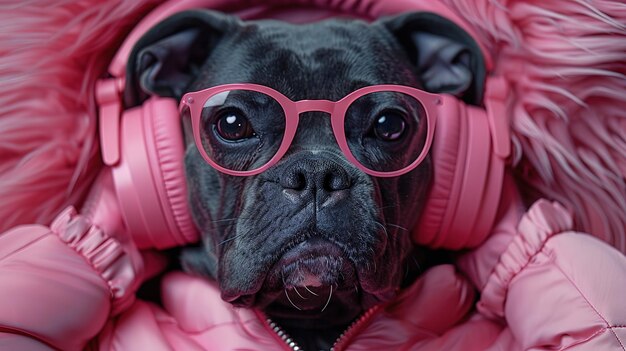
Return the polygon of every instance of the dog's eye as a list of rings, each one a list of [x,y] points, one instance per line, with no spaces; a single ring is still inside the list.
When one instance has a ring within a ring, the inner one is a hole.
[[[405,117],[400,111],[386,111],[379,115],[376,119],[373,126],[375,136],[381,140],[386,141],[396,141],[403,137],[406,127]]]
[[[256,134],[249,121],[241,112],[235,111],[226,111],[218,116],[215,122],[215,128],[218,135],[223,139],[227,141],[238,141],[256,136]]]

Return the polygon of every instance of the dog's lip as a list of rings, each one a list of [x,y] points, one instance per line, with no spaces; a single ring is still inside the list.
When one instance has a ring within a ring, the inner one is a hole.
[[[272,291],[282,292],[285,288],[284,283],[283,269],[287,267],[293,267],[306,260],[312,260],[335,257],[341,257],[347,263],[343,250],[337,245],[325,239],[313,237],[286,245],[284,251],[278,254],[278,260],[269,266],[265,275],[260,277],[247,291],[222,289],[222,299],[228,302],[243,306],[247,306],[255,304],[257,299],[256,295],[260,290],[265,289]],[[305,273],[303,281],[305,285],[299,284],[296,286],[308,286],[312,288],[318,287],[324,285],[316,275]]]
[[[285,286],[286,278],[283,270],[291,268],[299,269],[299,266],[305,262],[328,259],[335,259],[342,262],[346,271],[339,273],[344,277],[349,275],[348,271],[354,272],[354,268],[347,258],[342,249],[336,244],[323,238],[309,237],[309,238],[286,245],[284,251],[276,256],[279,258],[272,264],[267,267],[267,273],[255,280],[255,284],[251,285],[246,291],[222,289],[222,299],[231,303],[242,306],[249,306],[257,303],[257,293],[262,290],[269,296],[275,293],[282,293],[285,288],[291,288],[294,286],[307,286],[312,288],[321,287],[326,284],[317,276],[311,272],[305,271],[300,283],[296,284],[288,284]]]
[[[275,265],[276,266],[287,266],[292,264],[305,258],[327,256],[337,256],[335,257],[343,256],[343,251],[335,244],[322,238],[310,238],[301,242],[286,251]]]
[[[319,287],[331,285],[353,284],[353,278],[355,278],[355,267],[340,246],[326,239],[319,237],[310,237],[292,245],[287,246],[277,260],[270,268],[263,284],[265,291],[274,291],[299,287]]]

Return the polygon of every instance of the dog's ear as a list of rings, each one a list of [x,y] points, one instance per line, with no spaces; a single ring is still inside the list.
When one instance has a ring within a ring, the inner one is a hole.
[[[379,22],[389,31],[393,34],[416,65],[419,80],[425,90],[436,93],[448,93],[459,97],[468,103],[477,104],[481,103],[485,73],[484,60],[480,48],[471,36],[456,24],[436,14],[425,12],[414,12],[381,19]]]
[[[139,39],[131,52],[127,65],[126,79],[125,100],[127,107],[139,104],[149,95],[180,98],[185,90],[195,77],[215,46],[226,33],[232,32],[234,28],[240,24],[239,20],[234,17],[216,12],[205,10],[193,10],[178,13],[166,19],[151,29]]]

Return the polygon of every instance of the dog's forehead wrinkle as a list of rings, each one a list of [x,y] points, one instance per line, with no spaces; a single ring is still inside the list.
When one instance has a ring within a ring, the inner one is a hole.
[[[314,51],[320,48],[331,47],[348,47],[352,50],[361,50],[361,46],[353,44],[356,42],[362,41],[371,36],[370,31],[370,26],[361,21],[355,20],[333,20],[328,20],[304,24],[294,24],[278,21],[260,21],[255,23],[257,31],[256,32],[262,40],[273,40],[277,45],[301,51],[306,54],[310,54]]]

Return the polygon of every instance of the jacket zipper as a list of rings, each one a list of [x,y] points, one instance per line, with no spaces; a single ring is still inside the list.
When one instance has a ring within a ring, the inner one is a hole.
[[[358,318],[358,319],[351,323],[337,339],[329,351],[342,351],[346,349],[350,340],[368,324],[376,313],[380,308],[380,305],[376,305],[369,309]],[[265,322],[267,327],[269,327],[272,331],[283,343],[287,348],[287,350],[300,351],[304,350],[289,336],[287,332],[283,329],[275,322],[258,310],[257,314],[261,320]]]
[[[353,337],[364,329],[368,325],[372,318],[380,309],[382,305],[375,305],[369,309],[364,313],[347,328],[338,338],[334,343],[330,350],[331,351],[342,351],[348,348],[348,344]]]
[[[303,351],[291,337],[277,324],[269,318],[264,319],[268,325],[272,330],[284,343],[284,344],[288,346],[290,350],[299,351]]]

